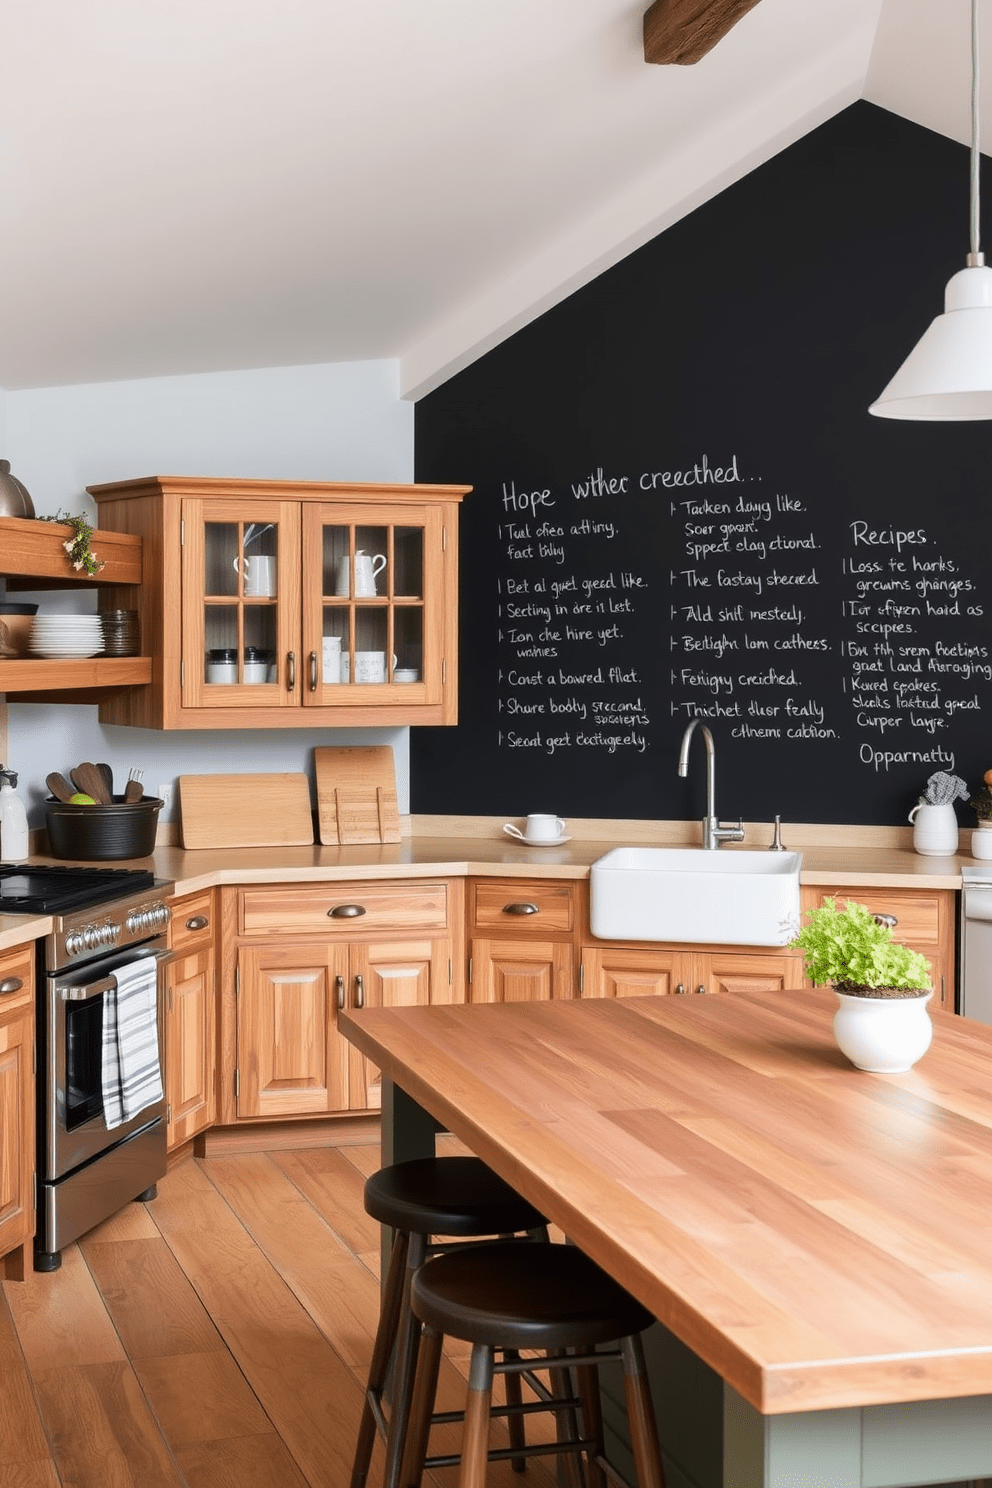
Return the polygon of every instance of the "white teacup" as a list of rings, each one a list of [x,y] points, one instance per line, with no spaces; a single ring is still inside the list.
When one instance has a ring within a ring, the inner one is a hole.
[[[566,835],[566,822],[557,816],[548,814],[529,814],[526,819],[526,828],[523,833],[513,824],[505,824],[503,830],[508,834],[531,844],[538,843],[553,843]]]

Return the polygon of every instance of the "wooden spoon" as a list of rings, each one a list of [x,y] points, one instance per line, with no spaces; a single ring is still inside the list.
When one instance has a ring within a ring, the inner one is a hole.
[[[51,794],[64,803],[68,803],[75,792],[74,786],[61,774],[57,772],[52,772],[45,779]]]
[[[99,804],[112,804],[101,774],[94,764],[85,761],[70,771],[70,775],[79,792],[89,795]]]
[[[109,803],[113,803],[113,776],[112,767],[107,763],[98,762],[95,767],[100,773],[103,779],[105,788],[109,799]]]

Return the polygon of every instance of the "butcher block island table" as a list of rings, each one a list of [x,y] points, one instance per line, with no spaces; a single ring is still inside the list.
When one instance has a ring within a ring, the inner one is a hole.
[[[929,1054],[907,1075],[882,1076],[856,1071],[833,1044],[833,994],[821,991],[364,1010],[342,1015],[342,1029],[384,1072],[383,1144],[385,1161],[431,1151],[437,1122],[485,1159],[655,1313],[669,1354],[659,1416],[697,1414],[696,1386],[671,1363],[671,1350],[687,1346],[715,1380],[712,1419],[702,1425],[723,1448],[709,1477],[680,1461],[678,1481],[739,1488],[900,1488],[992,1476],[992,1029],[938,1012]]]

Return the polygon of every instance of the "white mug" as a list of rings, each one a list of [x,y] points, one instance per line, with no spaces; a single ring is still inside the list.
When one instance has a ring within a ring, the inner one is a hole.
[[[355,597],[371,597],[377,594],[376,579],[386,566],[387,560],[383,554],[372,556],[365,554],[363,550],[358,550],[354,555],[355,589]],[[336,595],[346,597],[351,595],[351,563],[346,555],[339,561],[337,574]]]
[[[503,829],[505,833],[530,843],[554,843],[566,834],[566,822],[557,816],[546,814],[529,814],[526,819],[526,830],[522,832],[512,824],[505,824]]]
[[[946,856],[956,854],[958,846],[958,823],[953,805],[949,803],[932,803],[920,802],[909,812],[909,820],[913,825],[913,843],[915,851],[922,855]]]
[[[233,561],[233,567],[238,570],[239,564],[243,564],[244,593],[246,597],[274,597],[277,592],[277,560],[275,556],[261,555],[254,555],[241,559],[236,557]]]

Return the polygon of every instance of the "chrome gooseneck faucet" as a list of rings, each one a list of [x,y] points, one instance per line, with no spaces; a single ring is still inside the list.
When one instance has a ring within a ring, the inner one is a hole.
[[[678,769],[679,777],[685,777],[688,772],[689,747],[693,733],[698,723],[705,747],[707,763],[707,798],[706,815],[702,820],[702,846],[706,849],[717,849],[723,841],[741,842],[745,836],[742,819],[735,825],[720,825],[716,814],[715,797],[715,749],[712,734],[707,726],[695,719],[688,724],[682,738]]]

